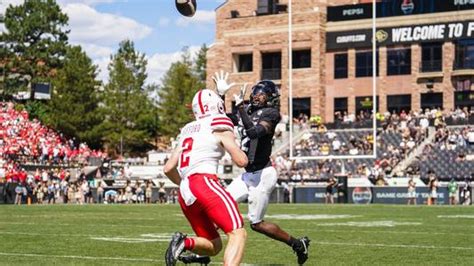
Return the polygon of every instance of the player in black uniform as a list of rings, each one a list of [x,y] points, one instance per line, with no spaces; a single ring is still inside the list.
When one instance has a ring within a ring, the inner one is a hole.
[[[230,184],[227,189],[237,202],[241,202],[248,198],[248,214],[252,229],[269,237],[289,245],[297,255],[298,264],[304,264],[308,258],[308,251],[310,240],[306,236],[298,239],[293,237],[274,223],[263,220],[269,201],[270,196],[276,184],[278,177],[276,170],[271,164],[270,157],[272,150],[272,144],[275,128],[281,119],[279,111],[279,90],[273,82],[268,80],[262,80],[253,87],[250,98],[250,105],[244,106],[244,99],[246,88],[246,83],[241,89],[240,95],[233,95],[238,110],[236,114],[228,114],[237,126],[241,137],[241,149],[247,154],[249,162],[245,172]],[[221,71],[220,76],[217,72],[213,79],[216,84],[218,93],[223,97],[233,84],[226,84],[228,75]],[[195,253],[188,256],[183,256],[180,260],[187,263],[198,262]]]
[[[279,111],[279,99],[280,95],[277,87],[272,81],[266,80],[262,80],[253,87],[250,97],[250,104],[246,107],[243,102],[246,88],[246,84],[242,87],[240,95],[234,95],[236,106],[238,110],[237,114],[233,116],[233,120],[237,125],[241,138],[241,149],[247,154],[249,162],[246,168],[246,172],[234,180],[227,188],[227,189],[238,203],[248,198],[248,214],[252,229],[271,238],[285,243],[290,246],[297,255],[299,264],[303,264],[308,259],[308,249],[310,241],[308,237],[304,237],[297,239],[290,235],[279,227],[277,224],[263,220],[269,201],[270,196],[276,184],[278,177],[276,169],[272,165],[270,159],[272,148],[272,141],[274,134],[275,128],[281,119]]]

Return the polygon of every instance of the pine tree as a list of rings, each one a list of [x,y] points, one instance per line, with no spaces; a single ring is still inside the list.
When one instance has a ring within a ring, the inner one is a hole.
[[[152,102],[148,95],[145,85],[145,81],[147,77],[146,70],[147,62],[144,55],[136,51],[132,41],[127,40],[120,43],[117,53],[111,57],[111,61],[109,65],[109,82],[105,87],[102,96],[103,107],[102,112],[104,119],[100,126],[105,143],[112,152],[120,153],[139,154],[150,148],[149,140],[150,142],[153,136],[153,132],[152,128],[156,120],[156,113]]]
[[[64,61],[64,65],[58,72],[56,76],[53,80],[53,91],[51,101],[48,102],[48,114],[44,122],[70,138],[75,138],[80,142],[86,142],[92,147],[97,148],[101,148],[101,137],[95,128],[102,120],[99,114],[98,109],[99,101],[97,96],[97,92],[101,84],[97,79],[97,66],[93,65],[92,61],[78,45],[74,47],[68,47]]]
[[[205,84],[207,75],[206,70],[207,61],[206,56],[208,49],[207,47],[204,43],[203,45],[198,52],[194,64],[194,70],[199,80]]]
[[[10,5],[6,10],[4,20],[4,25],[6,30],[1,33],[0,38],[0,42],[5,44],[0,51],[4,65],[3,71],[2,98],[11,98],[13,94],[20,90],[25,90],[27,86],[37,82],[50,82],[50,78],[62,64],[66,49],[69,31],[65,29],[68,22],[68,16],[62,12],[58,4],[53,0],[25,0],[23,4],[16,6]],[[30,98],[33,99],[34,94],[32,89]]]
[[[190,59],[189,53],[186,51],[180,61],[172,64],[170,68],[162,79],[162,84],[159,91],[159,102],[158,111],[161,125],[167,125],[160,128],[162,136],[175,137],[182,126],[194,119],[191,108],[192,99],[195,93],[200,89],[204,88],[203,83],[193,70],[193,63]]]

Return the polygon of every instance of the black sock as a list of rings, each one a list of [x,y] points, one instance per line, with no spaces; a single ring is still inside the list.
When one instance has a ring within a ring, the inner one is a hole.
[[[294,247],[300,244],[300,241],[292,236],[290,236],[290,238],[287,243],[290,247]]]

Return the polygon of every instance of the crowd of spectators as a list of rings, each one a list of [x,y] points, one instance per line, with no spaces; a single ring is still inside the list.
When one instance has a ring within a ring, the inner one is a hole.
[[[83,173],[73,180],[68,170],[58,169],[49,171],[45,170],[37,170],[35,175],[28,174],[25,182],[20,182],[9,178],[4,185],[2,193],[5,195],[4,201],[19,204],[89,204],[93,203],[106,204],[136,204],[153,203],[157,202],[162,203],[177,203],[177,189],[172,189],[169,191],[165,190],[164,182],[160,182],[160,186],[156,187],[151,180],[146,181],[140,180],[126,180],[125,185],[108,185],[103,179],[89,178]],[[152,197],[155,189],[158,196]]]
[[[75,143],[75,139],[66,139],[66,137],[42,124],[39,120],[35,119],[30,120],[27,110],[16,110],[15,105],[11,102],[0,102],[0,156],[5,159],[23,163],[31,162],[45,164],[66,164],[75,163],[83,165],[86,164],[89,157],[101,157],[105,156],[101,151],[93,150],[88,147],[86,143]]]
[[[76,143],[74,139],[70,139],[40,123],[37,119],[30,120],[29,113],[25,110],[16,110],[15,105],[11,102],[0,102],[0,178],[8,180],[11,179],[15,181],[24,182],[28,173],[21,166],[32,164],[37,164],[55,166],[84,166],[88,164],[88,159],[92,157],[104,158],[105,154],[100,151],[93,150],[88,147],[86,143]]]
[[[360,155],[369,155],[373,153],[374,145],[377,145],[377,159],[316,160],[290,160],[288,151],[279,153],[273,158],[273,162],[279,173],[281,179],[297,182],[304,182],[310,180],[323,180],[343,171],[351,177],[368,177],[374,179],[376,183],[382,185],[387,175],[403,176],[420,174],[420,164],[434,156],[432,150],[457,151],[456,161],[464,161],[468,155],[469,149],[474,143],[474,128],[471,124],[474,114],[466,108],[447,111],[438,109],[429,109],[418,112],[376,113],[377,128],[376,141],[374,141],[371,129],[373,116],[368,112],[361,111],[358,115],[337,112],[335,116],[336,122],[331,125],[322,123],[322,118],[318,116],[309,117],[303,114],[294,119],[294,127],[304,132],[293,147],[295,156]],[[104,157],[103,152],[91,150],[85,143],[78,144],[43,125],[36,119],[30,120],[28,112],[24,110],[16,110],[12,102],[0,102],[0,178],[3,182],[19,184],[14,191],[19,202],[56,203],[54,202],[83,204],[92,202],[107,203],[150,203],[153,184],[149,182],[128,182],[122,186],[111,189],[102,182],[96,183],[88,181],[83,173],[72,179],[68,166],[86,166],[90,157]],[[430,127],[434,128],[434,141],[426,145],[422,153],[402,173],[393,173],[396,166],[408,156],[429,135]],[[105,177],[114,180],[126,180],[130,178],[125,163],[124,167],[112,168]],[[23,167],[28,164],[46,165],[54,168],[28,172]],[[162,190],[158,202],[169,202],[175,200],[176,192],[170,191],[164,198]],[[92,198],[91,188],[98,189]],[[448,127],[453,124],[464,126]],[[279,131],[285,131],[284,124]],[[339,124],[343,129],[337,130]],[[224,158],[223,165],[228,160]]]
[[[419,167],[412,165],[397,174],[392,172],[399,163],[403,160],[429,136],[429,127],[433,127],[436,131],[434,144],[427,146],[425,153],[429,154],[429,148],[450,149],[464,147],[470,142],[469,137],[474,141],[474,133],[470,125],[474,117],[474,111],[467,108],[457,108],[453,110],[444,110],[433,108],[418,112],[413,111],[396,113],[377,113],[375,118],[377,123],[377,159],[348,159],[343,162],[339,160],[321,160],[315,161],[297,159],[290,162],[287,154],[278,154],[273,160],[280,173],[280,178],[298,181],[325,178],[341,171],[344,165],[346,172],[352,176],[362,176],[382,180],[385,175],[405,176],[409,174],[420,174]],[[358,115],[338,112],[335,115],[336,122],[331,125],[323,125],[319,117],[308,118],[304,113],[294,120],[295,126],[299,129],[308,129],[294,145],[293,150],[295,156],[359,155],[368,155],[373,153],[373,146],[372,131],[366,128],[372,126],[372,116],[367,112],[361,111]],[[458,161],[465,160],[466,156],[464,149],[459,149]],[[447,129],[447,125],[468,125],[460,129]],[[337,130],[339,124],[344,130]],[[336,130],[327,130],[335,127]],[[353,128],[351,131],[346,128]]]

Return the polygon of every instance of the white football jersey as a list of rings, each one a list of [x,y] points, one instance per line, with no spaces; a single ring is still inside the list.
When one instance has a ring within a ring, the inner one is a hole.
[[[196,173],[211,174],[217,174],[218,161],[224,156],[225,151],[219,140],[212,133],[217,130],[221,131],[226,130],[233,132],[233,123],[226,115],[222,114],[223,115],[214,115],[197,120],[187,124],[183,127],[179,136],[178,144],[182,149],[180,156],[179,154],[178,169],[181,177],[184,178]]]

